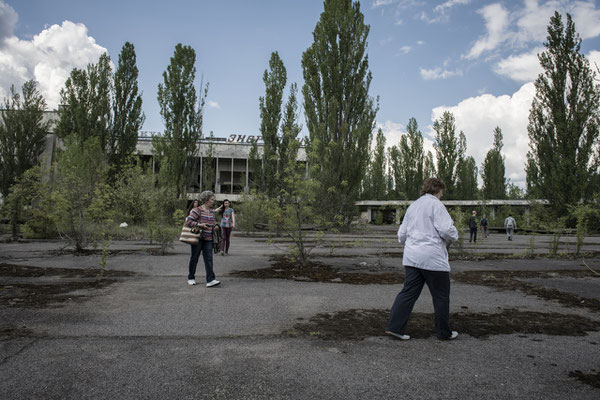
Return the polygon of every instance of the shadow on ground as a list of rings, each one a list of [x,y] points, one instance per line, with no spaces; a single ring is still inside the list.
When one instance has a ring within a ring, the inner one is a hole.
[[[479,339],[484,339],[492,335],[509,334],[538,334],[572,336],[583,336],[592,331],[600,331],[600,323],[581,316],[555,313],[546,313],[513,309],[505,309],[497,313],[474,313],[466,312],[452,313],[450,318],[453,329]],[[308,321],[298,323],[290,330],[284,333],[294,337],[314,337],[326,340],[362,340],[370,336],[385,336],[385,330],[389,317],[389,310],[371,309],[352,309],[333,313],[325,313],[317,314]],[[409,321],[406,333],[413,338],[422,339],[431,337],[434,333],[434,319],[433,314],[413,313]]]

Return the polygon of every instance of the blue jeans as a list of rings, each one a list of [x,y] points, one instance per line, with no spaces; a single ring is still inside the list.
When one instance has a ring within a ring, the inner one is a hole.
[[[435,326],[436,336],[441,339],[446,339],[450,337],[451,331],[449,324],[449,307],[450,279],[449,272],[439,271],[431,271],[408,266],[405,266],[405,280],[403,289],[397,296],[391,309],[389,322],[386,330],[400,334],[405,334],[407,324],[415,303],[419,297],[425,282],[430,290],[433,302],[435,315]]]
[[[205,267],[206,275],[206,281],[210,282],[215,279],[215,275],[213,271],[213,242],[205,240],[200,240],[197,245],[191,245],[191,257],[189,263],[189,268],[188,279],[195,279],[195,275],[197,264],[199,259],[200,253],[202,253]]]

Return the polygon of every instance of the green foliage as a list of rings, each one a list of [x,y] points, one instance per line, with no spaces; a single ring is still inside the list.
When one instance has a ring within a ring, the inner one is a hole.
[[[387,163],[385,150],[386,140],[384,135],[381,129],[379,129],[377,134],[375,151],[371,160],[370,163],[363,187],[363,199],[382,200],[387,197],[386,188],[386,167]]]
[[[214,135],[212,131],[210,133],[209,140],[206,152],[202,158],[202,184],[200,190],[201,192],[207,190],[214,191],[214,182],[216,182],[216,172],[214,162],[214,147],[213,145]]]
[[[505,176],[505,167],[504,158],[501,153],[503,145],[502,141],[503,137],[500,127],[496,127],[494,131],[494,143],[492,148],[487,153],[482,166],[482,172],[481,172],[483,183],[482,191],[485,199],[506,199],[507,183]]]
[[[277,52],[272,52],[269,64],[270,71],[264,70],[263,80],[265,85],[265,96],[259,98],[259,105],[261,122],[260,131],[264,142],[261,169],[253,172],[258,176],[259,190],[270,196],[275,195],[275,182],[277,179],[278,169],[278,151],[280,139],[278,135],[280,122],[282,115],[283,93],[287,80],[287,75],[285,67]]]
[[[567,215],[569,206],[577,203],[581,200],[588,201],[592,197],[600,163],[600,156],[597,141],[599,136],[600,114],[600,87],[594,80],[594,74],[590,67],[589,62],[581,52],[581,39],[577,33],[571,16],[567,14],[566,28],[563,24],[561,15],[556,11],[550,20],[545,51],[538,56],[543,71],[535,81],[536,93],[530,112],[528,130],[530,142],[530,150],[527,157],[527,177],[528,195],[539,196],[550,201],[553,213],[558,217]]]
[[[132,161],[128,164],[124,165],[113,183],[113,200],[116,212],[115,219],[119,223],[124,222],[131,224],[141,224],[145,221],[148,204],[152,201],[156,191],[155,178],[151,171],[145,170],[142,168],[139,162],[135,163]]]
[[[455,226],[458,231],[458,239],[456,243],[458,247],[458,253],[464,253],[464,248],[465,232],[467,225],[469,214],[465,213],[459,208],[454,208],[450,210],[450,214],[453,220]]]
[[[252,189],[250,194],[244,194],[236,207],[236,219],[237,227],[248,235],[251,232],[255,230],[255,224],[262,223],[268,223],[264,215],[262,204],[266,201],[265,196],[256,190],[258,189]]]
[[[423,137],[418,127],[416,119],[412,118],[408,122],[407,129],[407,133],[402,136],[398,146],[393,146],[390,152],[391,161],[396,191],[395,196],[399,198],[415,200],[419,197],[421,188],[425,178],[425,157],[423,145]]]
[[[523,199],[525,198],[525,194],[523,190],[518,186],[512,183],[508,182],[507,187],[507,198],[513,200],[518,200]]]
[[[339,215],[343,224],[349,224],[357,210],[354,204],[358,196],[368,162],[372,134],[377,107],[369,94],[372,76],[368,69],[368,57],[366,53],[369,26],[365,24],[359,3],[348,0],[325,0],[323,12],[313,31],[313,44],[303,53],[302,62],[304,80],[303,93],[305,114],[310,140],[307,152],[309,164],[313,166],[311,174],[318,184],[315,190],[321,203],[327,205],[322,211],[330,221]]]
[[[459,151],[459,139],[456,134],[455,119],[451,112],[445,111],[440,119],[434,121],[433,128],[436,133],[434,144],[437,161],[437,177],[443,181],[446,186],[446,190],[444,194],[446,199],[456,199],[456,179],[458,162],[461,155]]]
[[[113,119],[106,150],[109,162],[117,173],[128,163],[136,148],[138,133],[142,126],[145,119],[142,109],[142,98],[138,91],[138,69],[136,63],[136,56],[133,44],[126,42],[123,46],[120,54],[117,69],[114,76],[113,109]]]
[[[20,223],[22,219],[27,219],[31,217],[31,203],[38,198],[41,188],[41,174],[39,166],[34,166],[22,174],[17,180],[15,184],[11,186],[9,193],[2,205],[3,211],[8,214],[11,222],[11,231],[13,240],[18,240]]]
[[[23,84],[22,91],[22,98],[12,85],[10,91],[10,98],[5,99],[0,115],[0,193],[4,197],[8,196],[10,187],[16,182],[23,173],[38,163],[43,150],[46,134],[50,128],[50,122],[43,123],[43,113],[46,108],[46,103],[42,96],[37,89],[35,81],[31,80]]]
[[[549,256],[555,256],[558,254],[558,250],[560,242],[560,239],[563,235],[565,231],[566,226],[565,221],[566,223],[566,217],[557,218],[552,220],[547,223],[547,227],[552,233],[552,238],[549,244]]]
[[[590,227],[590,222],[595,218],[600,218],[600,212],[597,207],[595,207],[589,204],[580,204],[576,206],[571,206],[569,209],[571,217],[577,221],[576,229],[577,227],[576,242],[576,255],[579,255],[582,247],[584,243],[585,236],[589,233]]]
[[[100,154],[105,154],[109,137],[112,118],[111,114],[112,70],[110,64],[110,57],[105,52],[99,59],[98,64],[89,64],[86,70],[74,68],[61,91],[61,101],[62,107],[58,109],[59,120],[56,131],[57,135],[64,139],[73,136],[75,141],[82,146],[91,138],[96,138],[101,150]]]
[[[315,179],[307,178],[304,171],[297,168],[296,158],[289,155],[283,181],[279,185],[277,198],[263,198],[262,208],[271,232],[277,232],[291,239],[294,244],[290,250],[290,255],[306,266],[312,248],[306,247],[306,232],[302,229],[312,223],[324,228],[330,227],[333,223],[340,223],[340,221],[329,221],[322,217],[321,212],[317,213],[315,209],[317,199],[316,195],[319,184]],[[297,153],[299,142],[295,140],[290,143],[288,152],[292,155]],[[324,233],[320,230],[313,234],[313,239],[317,242],[323,241]]]
[[[455,179],[455,199],[470,200],[476,199],[478,194],[477,181],[478,170],[473,156],[465,157],[467,149],[467,143],[465,134],[461,131],[459,135],[458,146],[458,161],[456,166]]]
[[[93,137],[81,144],[78,137],[68,137],[65,141],[65,150],[60,154],[50,196],[52,207],[47,211],[50,218],[55,224],[60,235],[69,240],[79,251],[95,240],[102,231],[102,225],[111,223],[114,217],[111,196],[112,189],[106,184],[107,170],[107,165],[104,159],[98,138]]]
[[[158,100],[165,127],[164,136],[153,136],[153,153],[160,163],[160,175],[159,182],[161,187],[168,185],[178,198],[184,197],[191,182],[198,142],[202,136],[203,110],[208,89],[208,84],[199,99],[194,85],[196,69],[195,64],[196,54],[192,47],[177,44],[169,65],[163,75],[163,82],[158,87]]]

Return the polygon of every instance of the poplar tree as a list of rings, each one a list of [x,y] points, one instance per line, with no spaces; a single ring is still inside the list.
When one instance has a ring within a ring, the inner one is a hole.
[[[481,172],[483,183],[482,192],[485,199],[505,199],[507,191],[507,182],[505,176],[505,169],[504,158],[501,153],[503,145],[503,136],[500,127],[496,127],[494,130],[494,141],[493,146],[487,153],[482,165],[482,172]]]
[[[163,135],[153,137],[153,152],[161,161],[161,176],[164,184],[169,186],[179,199],[186,194],[187,187],[190,183],[199,141],[202,135],[203,110],[208,89],[208,85],[201,87],[202,93],[199,98],[195,86],[196,62],[196,54],[193,48],[180,43],[175,46],[174,54],[167,69],[163,73],[163,83],[158,85],[158,100],[160,107],[160,112],[164,122],[165,130]]]
[[[290,164],[291,160],[297,161],[297,154],[299,146],[293,145],[297,140],[299,134],[302,128],[298,122],[298,108],[297,95],[298,91],[296,83],[292,83],[288,99],[284,108],[283,119],[281,125],[281,138],[278,147],[278,172],[280,179],[285,178],[287,166]]]
[[[6,198],[11,187],[23,173],[38,163],[44,148],[46,134],[50,128],[50,122],[43,122],[43,115],[46,108],[46,102],[37,89],[35,81],[31,80],[24,83],[22,87],[22,96],[16,91],[15,87],[11,85],[9,98],[4,99],[3,110],[0,111],[0,193]]]
[[[265,96],[259,98],[259,105],[261,122],[260,131],[264,143],[263,150],[261,167],[260,171],[253,171],[259,175],[259,188],[269,196],[274,196],[275,184],[277,179],[279,151],[279,125],[281,121],[282,115],[283,94],[287,80],[287,73],[284,64],[277,52],[273,52],[269,61],[269,70],[265,70],[263,76],[263,81],[265,85]]]
[[[401,137],[399,148],[400,163],[403,176],[402,187],[407,199],[412,200],[418,198],[424,179],[424,160],[423,137],[421,132],[419,131],[416,119],[411,118],[407,125],[407,133]]]
[[[385,147],[386,143],[386,139],[381,129],[379,129],[376,138],[376,146],[370,164],[364,187],[364,198],[374,200],[382,200],[386,198],[386,166],[387,164]]]
[[[76,140],[70,142],[77,143],[82,147],[84,142],[91,138],[97,138],[101,149],[106,155],[112,118],[111,114],[112,70],[110,63],[110,57],[105,53],[100,56],[97,64],[89,64],[85,70],[76,68],[72,70],[70,75],[61,91],[61,106],[58,111],[59,119],[56,131],[57,135],[63,139],[73,136]]]
[[[475,161],[472,156],[466,157],[467,143],[465,134],[461,131],[459,135],[459,140],[458,161],[456,171],[456,190],[455,195],[458,200],[474,200],[477,196],[477,181],[478,169]]]
[[[442,117],[434,122],[433,127],[436,133],[434,145],[436,151],[437,167],[437,177],[443,181],[446,187],[445,198],[450,199],[456,199],[456,179],[459,156],[459,138],[456,136],[455,119],[451,112],[447,111],[443,113]]]
[[[428,151],[424,162],[424,180],[431,177],[436,177],[437,175],[433,155],[431,151]],[[421,187],[423,183],[424,182],[421,182]],[[419,193],[420,195],[420,191],[419,189]]]
[[[314,178],[319,182],[317,199],[328,206],[322,210],[330,220],[337,219],[342,224],[348,224],[356,211],[354,203],[358,196],[369,159],[370,145],[377,108],[369,94],[372,75],[368,69],[367,42],[369,26],[365,24],[359,3],[348,0],[325,0],[323,11],[313,33],[313,44],[303,53],[302,60],[304,82],[303,91],[305,112],[310,141],[307,151],[309,160],[314,166]]]
[[[600,116],[600,87],[594,80],[594,74],[588,61],[580,51],[581,37],[576,33],[574,21],[568,13],[565,27],[559,13],[555,12],[549,22],[547,40],[544,44],[546,50],[537,56],[544,71],[535,80],[536,94],[530,111],[528,130],[530,146],[526,171],[528,187],[538,191],[541,196],[550,201],[553,212],[557,216],[567,215],[569,205],[573,205],[582,200],[591,200],[599,172],[600,157],[598,145]]]
[[[118,171],[134,153],[137,143],[138,132],[141,128],[145,119],[142,109],[142,98],[138,91],[138,72],[135,49],[133,44],[126,42],[122,48],[119,58],[118,66],[114,76],[113,122],[110,132],[107,149],[109,163]]]

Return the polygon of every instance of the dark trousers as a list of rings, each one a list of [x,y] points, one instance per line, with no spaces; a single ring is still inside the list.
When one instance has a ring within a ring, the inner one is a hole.
[[[191,245],[191,257],[189,263],[189,268],[188,279],[195,279],[195,275],[197,264],[199,259],[200,253],[202,253],[205,267],[206,275],[206,281],[210,282],[215,279],[215,275],[213,271],[213,242],[205,240],[200,240],[197,245]]]
[[[477,227],[470,227],[470,242],[472,241],[476,242],[477,236]]]
[[[405,280],[403,289],[397,296],[391,309],[390,316],[390,320],[386,329],[389,331],[400,334],[405,334],[407,324],[415,303],[419,297],[425,282],[427,285],[432,297],[435,314],[435,328],[436,336],[441,339],[447,339],[451,334],[451,330],[449,324],[449,311],[450,277],[449,272],[437,271],[432,271],[406,266],[405,267]]]
[[[484,238],[487,238],[488,236],[488,227],[486,226],[481,226],[482,233]]]
[[[221,251],[223,251],[227,254],[230,246],[230,238],[233,227],[221,227],[222,229],[222,236]]]

